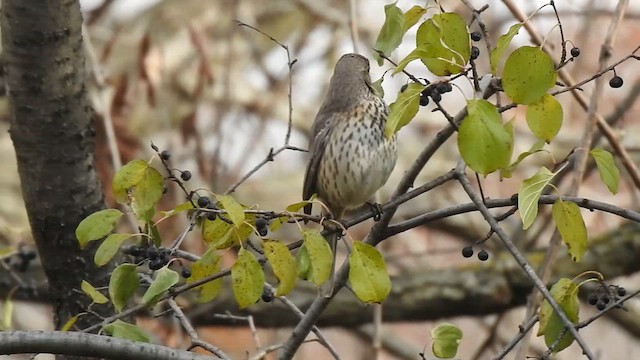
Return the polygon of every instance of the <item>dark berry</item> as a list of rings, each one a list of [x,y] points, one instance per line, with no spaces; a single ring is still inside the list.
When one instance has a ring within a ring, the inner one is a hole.
[[[273,299],[273,295],[270,293],[265,293],[267,292],[263,293],[261,297],[264,302],[271,302]]]
[[[165,161],[170,159],[171,155],[171,153],[167,150],[163,150],[160,154],[161,159],[165,160]]]
[[[167,249],[161,249],[159,253],[159,258],[165,263],[163,264],[167,264],[171,259],[172,258],[169,250]]]
[[[193,275],[192,274],[190,270],[185,268],[181,272],[182,277],[185,278],[189,278]]]
[[[470,59],[473,60],[477,59],[479,57],[480,53],[480,51],[478,47],[474,46],[471,47]]]
[[[197,205],[200,207],[207,207],[210,203],[211,202],[209,197],[205,196],[201,196],[203,197],[199,197],[197,201]]]
[[[425,96],[421,96],[420,99],[420,106],[427,106],[429,103],[429,98]]]
[[[615,88],[620,88],[623,84],[623,79],[617,75],[612,78],[611,79],[609,82],[610,87]]]
[[[156,259],[151,260],[148,265],[150,270],[157,270],[163,267],[166,264],[160,258],[156,258]]]
[[[579,56],[580,54],[580,49],[577,47],[573,47],[570,51],[571,54],[574,58]]]
[[[130,255],[135,257],[141,255],[142,253],[142,249],[139,247],[134,245],[134,246],[129,247],[125,253],[127,253]]]
[[[207,219],[211,221],[212,221],[216,220],[217,216],[218,215],[214,212],[209,212],[207,216]]]
[[[452,91],[453,87],[450,83],[446,82],[447,83],[440,83],[436,86],[436,90],[441,94],[447,93]]]
[[[442,97],[442,96],[437,90],[433,90],[430,95],[434,102],[439,103],[441,101]]]
[[[260,236],[266,236],[268,232],[268,221],[264,218],[260,217],[256,219],[256,221],[255,226]]]
[[[482,37],[482,35],[481,33],[476,31],[477,32],[472,32],[470,35],[472,40],[478,42],[476,41],[480,41]]]
[[[604,304],[608,304],[610,301],[610,297],[605,294],[604,294],[600,297],[599,301],[603,302]]]
[[[468,258],[472,256],[473,256],[474,252],[472,247],[471,246],[467,246],[462,249],[462,253],[463,257]]]
[[[601,311],[605,309],[606,307],[606,303],[599,301],[598,301],[596,305],[596,308]]]
[[[623,287],[618,287],[616,291],[618,296],[622,297],[626,295],[626,289]]]
[[[598,301],[598,294],[594,293],[591,293],[588,297],[588,303],[591,305],[596,305]]]
[[[489,257],[489,255],[487,251],[483,249],[483,250],[480,251],[477,256],[478,256],[478,259],[482,261],[486,261]]]
[[[23,260],[28,261],[34,260],[36,258],[37,254],[35,250],[31,249],[32,250],[21,251],[19,254],[19,255]]]
[[[400,90],[400,92],[403,92],[407,89],[408,85],[409,84],[406,84],[402,85],[402,86]]]
[[[184,181],[189,181],[191,179],[192,175],[190,171],[186,170],[181,173],[181,179]]]
[[[153,260],[157,259],[159,254],[158,250],[154,247],[149,247],[146,252],[146,255],[148,259]]]

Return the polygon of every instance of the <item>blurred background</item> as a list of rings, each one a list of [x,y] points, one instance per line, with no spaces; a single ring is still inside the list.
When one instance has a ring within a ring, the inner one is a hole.
[[[276,149],[283,147],[291,109],[291,146],[307,149],[311,124],[320,105],[336,61],[343,53],[358,52],[373,60],[371,49],[384,21],[384,0],[321,1],[307,0],[164,0],[83,0],[88,61],[98,133],[96,155],[108,203],[114,205],[109,186],[115,169],[134,158],[151,159],[151,142],[172,152],[172,166],[195,174],[188,186],[223,193]],[[408,278],[427,271],[496,268],[502,247],[493,237],[484,246],[493,256],[487,264],[460,256],[461,249],[484,236],[489,229],[479,214],[471,213],[428,224],[395,236],[381,245],[393,276]],[[430,329],[439,321],[451,321],[465,331],[458,359],[488,359],[515,335],[524,315],[523,307],[488,316],[466,316],[427,322],[404,321],[384,324],[384,342],[379,359],[418,359],[418,352],[430,347]],[[598,54],[618,1],[566,0],[557,3],[565,38],[581,49],[581,55],[565,67],[576,80],[587,79],[598,71]],[[288,149],[280,153],[236,189],[235,196],[244,204],[266,210],[281,210],[300,199],[307,154]],[[513,178],[500,180],[495,174],[481,180],[485,197],[506,199],[518,191],[519,183],[544,165],[550,168],[578,146],[588,117],[568,92],[557,97],[564,109],[564,124],[556,140],[544,152],[526,159]],[[32,244],[10,137],[6,97],[1,97],[0,108],[0,245]],[[604,116],[618,114],[613,125],[621,141],[637,162],[640,105],[633,102],[640,89],[638,61],[628,61],[615,68],[625,85],[617,90],[605,85],[614,74],[604,74],[605,88],[597,110]],[[638,303],[629,300],[629,325],[621,325],[618,318],[605,317],[581,331],[593,351],[608,359],[640,359],[640,319]],[[447,125],[446,119],[431,106],[422,107],[413,122],[399,133],[400,155],[396,170],[379,196],[385,201],[426,143]],[[237,359],[255,353],[257,347],[282,342],[292,330],[288,327],[252,331],[245,323],[238,326],[201,326],[202,336]],[[440,187],[401,206],[392,223],[426,212],[468,202],[467,195],[456,185]],[[372,359],[371,328],[365,325],[355,328],[326,328],[325,332],[344,359]],[[589,173],[578,195],[638,211],[638,193],[622,169],[618,195],[610,195],[594,170]],[[640,43],[640,3],[632,1],[620,25],[611,55],[612,62],[630,54]],[[493,43],[517,21],[501,0],[469,1],[477,9],[488,3],[489,7],[481,16]],[[527,234],[522,233],[517,215],[502,223],[525,250],[544,249],[553,230],[548,221],[538,221]],[[12,326],[16,329],[46,329],[51,326],[47,307],[31,301],[15,302]],[[452,169],[460,158],[454,137],[439,150],[420,175],[417,186]],[[172,322],[145,318],[139,320],[157,342],[176,347],[186,347],[185,337]],[[553,60],[560,59],[560,37],[552,7],[546,6],[530,19],[535,28],[554,47]],[[624,221],[610,214],[582,211],[591,237],[615,232]],[[469,80],[456,79],[454,91],[443,97],[442,106],[451,114],[457,113],[474,94]],[[535,141],[524,123],[524,106],[503,113],[504,121],[516,118],[516,154],[527,150]],[[387,104],[394,101],[407,76],[386,74],[383,84]],[[304,344],[297,358],[330,358],[329,354],[317,343]],[[235,19],[255,27],[289,47],[291,58],[298,60],[289,73],[287,53],[273,41],[257,32],[237,24]],[[391,58],[397,63],[415,47],[415,27]],[[187,225],[186,219],[177,218],[162,227],[164,239],[171,239]],[[439,1],[445,10],[457,12],[470,21],[473,15],[461,1]],[[160,207],[165,211],[184,201],[184,194],[171,188]],[[543,5],[545,1],[518,0],[508,1],[528,15]],[[438,80],[416,61],[405,69],[417,77]],[[185,248],[200,254],[204,248],[196,231],[188,237]],[[609,280],[634,290],[640,286],[634,274]],[[489,73],[487,49],[481,41],[478,67],[481,74]],[[299,238],[296,228],[286,226],[273,237],[287,241]],[[371,78],[377,80],[393,65],[379,66],[372,61]],[[512,43],[511,48],[532,43],[524,28]],[[355,239],[365,237],[371,222],[349,229]],[[575,344],[555,359],[576,359],[581,351]],[[425,6],[425,1],[399,0],[397,5],[405,11],[415,5]],[[541,354],[547,347],[536,337],[529,355]],[[584,304],[581,319],[597,312]],[[587,98],[593,89],[593,82],[582,87]],[[428,1],[429,15],[437,11],[434,3]],[[291,104],[288,99],[289,75],[292,79]],[[233,262],[233,253],[226,254],[227,266]],[[543,209],[540,216],[548,218],[549,209]],[[597,145],[611,150],[605,140]]]

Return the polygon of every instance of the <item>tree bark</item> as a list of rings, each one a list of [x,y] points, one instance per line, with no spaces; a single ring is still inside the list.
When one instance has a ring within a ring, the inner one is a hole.
[[[81,281],[85,279],[95,286],[107,286],[111,267],[96,268],[93,261],[93,250],[79,248],[74,229],[84,217],[104,207],[103,196],[94,164],[94,142],[93,111],[89,104],[86,81],[85,61],[82,37],[82,16],[78,0],[4,0],[2,4],[1,28],[6,88],[11,110],[11,125],[10,134],[15,147],[22,190],[31,228],[49,284],[50,301],[55,311],[55,327],[59,329],[69,318],[85,310],[91,301],[79,291]],[[77,324],[82,327],[98,320],[95,316],[87,315],[80,318]],[[106,315],[113,310],[105,306],[91,308]]]

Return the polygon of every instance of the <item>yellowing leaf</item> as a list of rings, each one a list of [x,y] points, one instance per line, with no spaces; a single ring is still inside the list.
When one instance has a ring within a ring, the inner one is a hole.
[[[246,214],[243,224],[238,228],[233,225],[226,222],[218,217],[212,221],[205,218],[202,224],[202,232],[203,240],[209,244],[209,247],[217,249],[225,249],[237,245],[248,238],[253,232],[251,225],[255,225],[256,216],[253,214]]]
[[[507,58],[502,75],[502,85],[505,92],[513,102],[520,104],[530,104],[539,100],[549,89],[555,85],[557,75],[552,58],[548,54],[537,47],[524,46],[517,49]]]
[[[288,247],[281,242],[274,240],[266,240],[263,245],[265,256],[271,265],[274,273],[278,279],[279,283],[275,295],[280,296],[288,294],[294,287],[297,273],[296,261],[289,251]]]
[[[165,266],[155,272],[155,277],[153,281],[145,293],[142,298],[143,303],[148,304],[152,304],[156,302],[158,298],[164,294],[168,290],[179,281],[179,276],[177,272],[172,270],[167,267],[169,266]]]
[[[139,281],[135,264],[126,263],[118,266],[112,273],[109,284],[109,295],[114,306],[117,311],[121,312],[124,307],[137,290],[139,286]]]
[[[240,247],[237,259],[231,269],[232,285],[233,293],[240,309],[245,308],[259,300],[263,292],[264,282],[264,273],[260,264],[252,253]]]
[[[425,14],[427,10],[415,4],[411,9],[404,13],[404,20],[403,35],[420,20],[421,17]]]
[[[76,323],[80,316],[80,314],[79,314],[70,318],[67,321],[63,326],[60,331],[65,332],[69,331],[74,324]]]
[[[236,228],[239,228],[243,224],[245,219],[245,215],[243,206],[239,203],[230,195],[216,195],[217,200],[220,202],[221,208],[227,211],[227,215],[231,221],[232,221]]]
[[[518,23],[511,26],[507,33],[500,36],[497,42],[496,48],[491,51],[490,58],[490,62],[491,70],[494,75],[497,75],[497,69],[502,55],[510,43],[513,38],[519,31],[523,24],[522,23]]]
[[[331,250],[327,242],[317,230],[303,230],[303,242],[308,255],[310,266],[308,277],[315,285],[320,286],[331,276],[332,264],[332,260],[333,258]]]
[[[101,304],[107,303],[109,301],[104,295],[94,288],[91,284],[84,280],[83,280],[81,284],[81,290],[87,295],[91,298],[94,303]]]
[[[76,229],[76,238],[78,239],[80,247],[83,248],[90,242],[107,236],[115,227],[117,222],[123,214],[123,213],[116,209],[106,209],[94,213],[88,216],[80,222]]]
[[[385,135],[390,138],[404,126],[410,122],[416,114],[418,110],[420,101],[420,93],[425,89],[424,85],[416,83],[410,83],[407,87],[404,92],[400,92],[396,101],[390,105],[390,112],[386,122]]]
[[[115,337],[134,341],[150,343],[150,338],[143,330],[136,326],[122,321],[121,320],[117,320],[112,323],[105,325],[102,329],[105,334]]]
[[[578,324],[579,314],[578,286],[569,279],[565,278],[561,278],[550,290],[552,297],[564,312],[569,320],[574,324]],[[564,325],[562,321],[552,308],[549,302],[545,299],[542,303],[539,312],[540,325],[537,336],[544,335],[546,345],[550,346],[555,343],[564,329]],[[569,331],[566,331],[562,338],[553,349],[554,353],[558,352],[569,346],[575,340]]]
[[[311,201],[302,201],[290,205],[286,207],[286,211],[294,213],[297,212],[306,206],[306,205],[311,204]],[[289,218],[285,217],[280,217],[271,222],[270,229],[273,232],[277,231],[282,225],[283,224],[288,221]]]
[[[537,138],[544,140],[548,143],[556,136],[562,126],[563,118],[563,110],[561,104],[552,96],[548,94],[544,94],[539,100],[529,105],[526,114],[526,118],[528,127]]]
[[[424,51],[425,57],[421,57],[422,61],[433,74],[440,76],[447,76],[461,72],[470,59],[470,43],[469,32],[464,19],[459,15],[455,13],[441,13],[435,15],[423,23],[418,29],[416,36],[416,47]]]
[[[161,174],[147,162],[143,160],[133,160],[125,165],[115,174],[112,185],[114,194],[118,203],[128,204],[132,207],[135,213],[140,217],[144,217],[145,214],[152,209],[161,197],[163,193],[163,178]]]
[[[463,335],[461,329],[450,323],[442,323],[431,330],[431,336],[433,341],[432,346],[432,350],[435,356],[439,358],[449,359],[456,356],[458,347]]]
[[[523,224],[523,229],[526,230],[533,224],[538,212],[538,201],[543,190],[553,178],[554,174],[545,167],[541,167],[535,175],[523,181],[520,187],[518,195],[518,205],[519,211]]]
[[[94,261],[97,266],[103,266],[107,264],[119,250],[121,245],[127,239],[134,235],[132,234],[111,234],[103,241],[96,251],[94,257]]]
[[[373,49],[380,51],[388,57],[400,44],[404,33],[403,31],[405,23],[405,19],[401,9],[396,6],[394,2],[385,6],[385,21],[381,29]],[[374,56],[379,65],[383,65],[383,59],[376,53]]]
[[[580,208],[574,202],[566,202],[559,199],[552,205],[552,215],[557,227],[563,241],[568,246],[568,251],[573,261],[580,261],[586,250],[588,244],[587,230],[583,219],[580,212]]]
[[[467,105],[468,114],[464,119],[459,129],[458,138],[458,148],[466,164],[475,171],[481,174],[486,175],[502,168],[506,168],[509,164],[513,148],[513,133],[511,128],[503,125],[499,112],[494,105],[485,100],[470,100]]]
[[[607,187],[612,194],[616,194],[618,190],[619,180],[619,171],[614,161],[613,155],[609,152],[601,148],[593,148],[590,152],[594,159],[599,172],[600,177],[602,181]]]
[[[359,241],[355,241],[349,259],[349,280],[351,288],[358,299],[365,303],[381,303],[388,295],[391,290],[391,281],[386,269],[386,265],[384,259],[374,246]]]
[[[221,259],[216,253],[215,249],[209,249],[204,253],[200,259],[192,264],[191,269],[192,275],[187,279],[187,283],[191,283],[219,272],[221,268]],[[211,301],[219,294],[222,284],[222,279],[220,278],[206,283],[195,288],[200,290],[197,299],[198,302],[203,303]]]
[[[533,154],[542,151],[546,151],[543,148],[545,144],[545,140],[539,140],[533,144],[529,150],[520,154],[515,162],[514,162],[506,168],[500,170],[500,174],[501,178],[510,178],[513,172],[522,161],[529,156]]]

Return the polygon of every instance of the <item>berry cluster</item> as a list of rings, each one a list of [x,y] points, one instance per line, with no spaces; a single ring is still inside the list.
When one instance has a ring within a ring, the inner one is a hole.
[[[474,253],[473,247],[471,246],[467,246],[462,249],[462,253],[463,257],[468,258],[470,258]],[[489,254],[486,250],[482,249],[482,250],[478,252],[477,256],[480,261],[484,261],[488,260],[489,256]]]
[[[13,269],[19,272],[26,272],[31,262],[36,258],[37,254],[35,249],[31,249],[27,248],[23,243],[18,248],[18,252],[12,256],[1,260],[10,265]]]
[[[154,271],[159,269],[168,264],[172,258],[170,249],[159,247],[152,245],[143,245],[139,246],[135,245],[123,248],[123,252],[133,258],[133,262],[139,266],[142,265],[148,261],[148,265],[149,269]],[[183,278],[187,278],[191,277],[191,271],[187,268],[182,268],[181,274]]]
[[[591,305],[596,307],[600,311],[604,310],[611,301],[617,302],[621,297],[624,297],[627,293],[625,288],[620,286],[614,285],[607,286],[600,286],[593,292],[588,296],[588,303]],[[621,305],[616,305],[619,307]]]
[[[205,196],[201,196],[197,199],[196,203],[199,208],[203,209],[214,210],[218,210],[217,203],[212,201],[209,197]],[[208,220],[213,221],[217,218],[217,213],[212,211],[206,211],[206,216]]]

